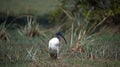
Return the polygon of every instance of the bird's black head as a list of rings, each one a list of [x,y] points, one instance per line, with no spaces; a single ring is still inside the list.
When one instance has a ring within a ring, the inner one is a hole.
[[[56,34],[57,36],[61,35],[61,32],[57,32]]]
[[[61,36],[64,40],[67,45],[67,42],[65,38],[61,33],[62,32],[57,32],[56,34],[58,38],[60,38]],[[59,37],[59,36],[60,36],[60,37]]]

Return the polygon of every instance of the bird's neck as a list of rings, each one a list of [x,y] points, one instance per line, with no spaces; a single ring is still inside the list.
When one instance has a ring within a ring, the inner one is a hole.
[[[60,36],[57,35],[56,37],[60,40]]]

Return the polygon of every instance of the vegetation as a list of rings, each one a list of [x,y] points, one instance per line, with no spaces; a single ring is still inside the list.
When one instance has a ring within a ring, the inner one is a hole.
[[[1,0],[0,3],[1,1],[0,5],[1,11],[0,9],[0,14],[4,14],[9,13],[9,15],[13,15],[14,16],[19,15],[23,14],[22,15],[26,14],[29,15],[27,14],[34,15],[43,15],[47,13],[55,8],[56,8],[56,6],[60,3],[56,0],[50,0],[52,1],[46,0],[39,0],[41,1],[37,0],[26,0],[22,1],[16,0]]]
[[[27,16],[27,24],[24,29],[21,29],[23,30],[18,32],[22,35],[23,34],[30,37],[34,37],[35,35],[39,35],[40,34],[39,25],[36,21],[35,18],[34,18],[31,16]]]
[[[9,33],[8,35],[7,30],[6,21],[0,25],[0,40],[5,41],[9,41]]]
[[[57,8],[49,12],[46,18],[47,18],[49,22],[43,22],[46,23],[42,25],[42,23],[38,22],[39,18],[38,16],[29,15],[25,15],[24,18],[26,20],[25,25],[21,26],[18,22],[17,25],[20,27],[16,27],[14,23],[17,19],[13,19],[13,21],[8,23],[10,23],[11,24],[7,24],[7,18],[0,26],[0,67],[81,67],[87,67],[85,66],[92,67],[110,67],[108,66],[115,67],[119,67],[120,63],[120,48],[120,37],[119,32],[120,34],[119,27],[120,25],[115,25],[120,21],[111,21],[110,17],[119,18],[119,7],[114,7],[120,5],[116,3],[120,2],[116,0],[113,0],[116,2],[114,2],[110,0],[106,1],[102,0],[95,0],[91,1],[87,0],[59,0],[61,5]],[[65,37],[67,40],[68,44],[65,44],[62,39],[61,42],[60,59],[56,60],[51,59],[49,56],[47,48],[49,39],[55,36],[55,31],[60,31]],[[113,4],[117,4],[113,6],[110,5]],[[105,23],[110,22],[112,23],[107,24]],[[14,25],[15,28],[11,29]],[[115,22],[115,24],[111,24],[114,23]]]

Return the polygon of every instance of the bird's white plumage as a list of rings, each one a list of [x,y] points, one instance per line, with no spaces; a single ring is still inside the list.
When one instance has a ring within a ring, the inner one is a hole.
[[[59,52],[60,46],[60,42],[58,38],[56,37],[55,37],[51,39],[50,40],[48,45],[48,49],[55,50],[58,54]]]

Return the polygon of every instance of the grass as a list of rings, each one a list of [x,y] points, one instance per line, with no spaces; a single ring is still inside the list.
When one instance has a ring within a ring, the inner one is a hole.
[[[90,10],[89,10],[86,16],[82,15],[82,13],[80,12],[72,15],[70,12],[64,9],[62,9],[63,11],[68,17],[72,22],[71,24],[71,28],[68,29],[72,30],[68,32],[72,32],[71,33],[70,37],[71,36],[70,46],[69,50],[70,49],[74,52],[80,53],[80,58],[87,59],[98,59],[99,56],[99,60],[101,58],[106,58],[107,54],[103,54],[108,50],[109,52],[109,45],[103,46],[105,45],[101,44],[102,43],[98,41],[98,43],[97,40],[99,40],[98,37],[100,33],[101,32],[96,32],[96,30],[99,26],[100,25],[107,19],[107,17],[103,18],[104,19],[99,22],[91,22],[93,23],[89,22],[89,21],[88,19],[91,12],[93,8]],[[96,41],[97,43],[95,43]]]
[[[30,27],[28,27],[27,26],[28,30],[24,30],[25,27],[31,23],[29,18],[28,24],[27,24],[21,29],[7,29],[7,32],[5,32],[11,36],[9,39],[11,41],[5,42],[1,40],[0,41],[0,67],[22,67],[20,66],[25,67],[80,67],[78,66],[87,67],[110,67],[108,66],[115,67],[119,67],[120,63],[119,59],[120,54],[119,56],[120,49],[119,51],[120,45],[119,47],[120,41],[119,42],[120,35],[118,34],[112,34],[108,29],[108,31],[104,31],[104,33],[99,35],[96,40],[91,41],[91,40],[86,41],[86,43],[84,46],[85,50],[82,54],[78,52],[72,52],[70,48],[69,49],[71,40],[69,36],[71,36],[71,34],[69,33],[64,33],[65,36],[68,42],[68,44],[64,45],[64,42],[60,43],[63,44],[60,53],[60,59],[58,60],[54,60],[50,58],[49,57],[47,50],[48,42],[51,37],[54,36],[53,32],[50,32],[51,30],[48,30],[44,32],[43,31],[40,27],[36,27],[38,26],[36,24],[35,27],[30,24]],[[34,37],[24,35],[20,35],[18,31],[21,30],[19,31],[23,30],[27,32],[27,31],[35,28],[39,28],[40,35],[32,36]],[[74,39],[73,42],[74,43],[76,43]],[[90,58],[93,57],[92,59]],[[55,29],[51,29],[53,30]],[[77,36],[76,38],[78,38]]]
[[[53,32],[49,32],[52,31],[50,30],[43,32],[43,30],[39,27],[36,26],[38,25],[32,26],[32,25],[29,18],[29,20],[27,25],[21,29],[7,29],[7,32],[5,32],[11,36],[9,39],[11,41],[5,42],[1,40],[0,41],[0,67],[22,67],[20,66],[25,67],[80,67],[78,66],[87,67],[110,67],[108,66],[115,67],[119,67],[120,63],[119,59],[120,54],[119,56],[120,49],[119,51],[120,46],[119,48],[120,40],[119,42],[120,35],[118,34],[113,34],[110,32],[106,31],[105,30],[103,34],[98,35],[96,40],[89,40],[85,42],[84,47],[85,52],[82,53],[82,54],[79,52],[72,52],[70,46],[71,41],[69,36],[71,36],[71,34],[69,33],[64,33],[65,36],[68,42],[68,44],[64,45],[64,42],[60,43],[63,44],[60,53],[60,59],[58,60],[54,60],[50,58],[49,57],[47,50],[48,42],[51,37],[54,36]],[[20,35],[19,31],[23,30],[25,31],[28,33],[30,33],[26,31],[36,28],[36,27],[39,28],[40,35],[32,36],[34,37],[24,35]],[[30,22],[30,27],[26,27],[29,24]],[[76,43],[74,39],[73,42],[74,43]],[[24,30],[25,29],[27,28],[28,30]],[[62,28],[61,26],[60,30]],[[78,38],[77,36],[76,39]],[[51,29],[53,30],[55,29]],[[73,38],[75,38],[74,36]],[[75,46],[74,44],[73,46]]]
[[[64,56],[64,58],[59,60],[53,60],[47,57],[43,57],[39,58],[39,60],[31,62],[32,61],[23,61],[9,62],[1,63],[0,67],[1,66],[2,67],[9,67],[7,66],[12,67],[22,67],[20,66],[25,67],[57,67],[55,66],[60,67],[80,67],[78,66],[87,67],[97,67],[95,66],[100,67],[119,67],[120,62],[118,61],[109,61],[105,60],[107,61],[103,60],[105,61],[91,60],[83,60],[82,58],[82,60],[78,58],[74,57],[70,58],[72,57],[68,57]]]
[[[120,60],[119,56],[120,50],[119,51],[120,45],[119,47],[120,41],[120,35],[118,34],[113,33],[108,29],[103,30],[105,31],[98,32],[94,34],[93,34],[95,29],[105,20],[105,18],[99,23],[95,22],[93,25],[89,26],[89,23],[86,18],[88,18],[90,13],[92,10],[92,9],[89,11],[86,17],[80,16],[76,14],[77,15],[72,16],[67,11],[63,9],[63,10],[69,18],[70,20],[70,22],[66,22],[66,23],[59,26],[52,27],[51,29],[41,28],[39,24],[37,24],[37,23],[33,16],[32,17],[30,16],[27,17],[27,24],[21,28],[13,29],[8,29],[6,28],[6,24],[1,25],[1,30],[5,31],[6,34],[9,34],[9,41],[5,42],[2,40],[0,40],[0,67],[119,67],[120,65]],[[49,57],[47,49],[49,39],[54,36],[54,31],[59,31],[55,28],[57,28],[60,30],[64,29],[64,35],[68,42],[69,43],[65,45],[63,41],[60,43],[63,44],[60,52],[60,59],[58,60],[54,60]],[[39,3],[38,0],[36,0],[31,2],[31,0],[29,1],[25,0],[25,1],[18,1],[11,0],[9,4],[4,6],[5,1],[2,1],[1,7],[7,8],[6,7],[7,5],[9,9],[14,9],[16,8],[15,5],[19,5],[17,7],[21,5],[23,6],[19,7],[21,8],[14,11],[19,13],[22,10],[19,9],[26,10],[20,7],[27,7],[28,10],[33,10],[34,12],[34,7],[35,5],[36,9],[40,10],[42,9],[46,7],[39,8],[42,8],[40,9],[38,9],[39,7],[36,7],[40,2],[43,7],[43,2],[45,1],[41,0]],[[77,47],[74,49],[77,49],[76,52],[72,51],[72,47]],[[45,2],[49,3],[51,1],[46,0]],[[45,5],[46,6],[50,6],[49,4]],[[31,3],[27,4],[25,3],[29,2]],[[29,9],[29,6],[31,6],[31,9]],[[43,13],[41,10],[41,14],[43,14],[44,10]],[[12,4],[11,6],[8,5]],[[34,4],[33,5],[33,6],[30,5]],[[34,33],[35,35],[35,36],[33,35]],[[19,4],[17,3],[20,2]],[[64,27],[65,25],[65,29]]]
[[[44,33],[42,33],[41,36],[37,37],[39,36],[32,37],[24,36],[19,35],[19,34],[16,29],[14,30],[9,30],[10,36],[11,36],[10,41],[11,42],[6,42],[6,43],[2,41],[0,41],[0,49],[1,47],[0,52],[1,53],[0,60],[0,66],[3,67],[22,67],[20,66],[25,67],[54,67],[58,66],[63,67],[80,67],[78,66],[87,67],[110,67],[108,66],[115,67],[119,67],[120,61],[118,59],[110,61],[112,60],[110,59],[93,59],[81,58],[81,55],[78,53],[74,53],[69,50],[70,49],[66,49],[70,45],[65,45],[61,46],[65,48],[62,48],[60,56],[61,56],[61,59],[57,60],[54,60],[50,59],[47,53],[47,42],[51,37],[51,36],[48,35],[48,32]],[[118,39],[119,37],[119,35],[112,35],[112,37],[110,33],[105,33],[107,34],[103,34],[98,37],[99,40],[95,41],[93,46],[92,47],[95,47],[95,43],[96,45],[100,45],[104,47],[104,45],[111,44],[111,45],[115,43],[117,44],[115,45],[118,45],[117,49],[118,47],[119,49],[119,40],[118,42],[115,41],[120,39]],[[44,34],[44,36],[42,36],[42,34]],[[48,37],[48,40],[47,39],[46,37]],[[109,38],[109,40],[106,39]],[[68,37],[67,40],[69,39]],[[47,40],[47,41],[46,41],[43,40]],[[94,49],[96,48],[92,48]],[[120,50],[117,50],[119,51],[120,51]],[[15,33],[12,33],[13,32]]]
[[[7,33],[7,29],[9,28],[7,28],[9,25],[8,23],[8,26],[6,25],[6,21],[4,21],[0,26],[0,40],[5,41],[9,41],[9,34]]]
[[[59,2],[56,0],[50,0],[52,1],[46,0],[22,0],[24,1],[16,0],[9,0],[11,1],[5,0],[1,0],[0,3],[0,10],[1,8],[0,12],[3,13],[10,13],[12,15],[27,14],[44,15],[43,14],[47,13],[55,8],[57,8],[55,7],[59,5]]]
[[[27,24],[24,28],[23,30],[22,28],[20,32],[19,30],[17,31],[21,34],[19,35],[25,35],[31,37],[33,37],[37,35],[40,35],[39,25],[36,21],[35,18],[34,18],[31,16],[27,16]]]

